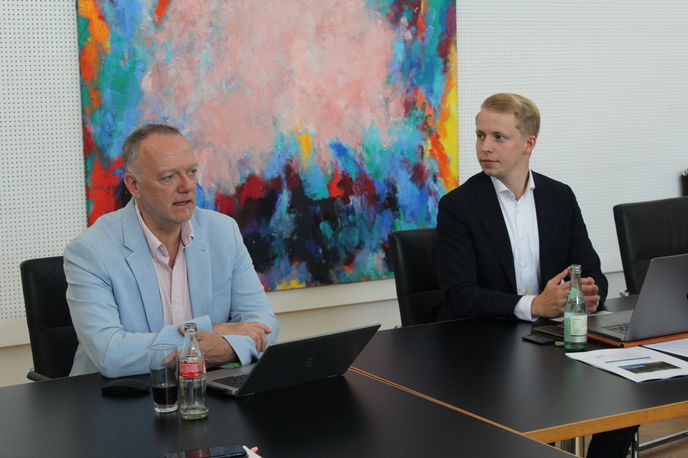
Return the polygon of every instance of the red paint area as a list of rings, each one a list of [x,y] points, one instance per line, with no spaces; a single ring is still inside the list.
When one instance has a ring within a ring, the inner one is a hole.
[[[445,26],[446,28],[446,32],[444,37],[438,44],[437,50],[439,55],[443,62],[443,70],[446,74],[449,71],[453,71],[450,60],[449,51],[456,36],[456,14],[455,3],[449,4],[449,10],[447,13]]]
[[[430,175],[425,165],[421,163],[416,163],[413,167],[413,173],[412,171],[411,181],[419,187],[419,188],[425,185]]]
[[[232,197],[222,193],[218,193],[215,197],[214,202],[215,207],[218,212],[228,215],[233,215],[237,212],[236,203],[236,199]]]
[[[170,2],[170,0],[159,0],[153,13],[153,19],[156,26],[159,26],[166,14],[166,12]]]
[[[336,169],[333,177],[328,184],[328,188],[329,196],[333,198],[336,197],[342,198],[342,202],[345,204],[350,204],[350,196],[354,194],[354,183],[348,173]]]
[[[241,186],[240,193],[240,204],[243,205],[247,198],[256,199],[261,197],[264,185],[263,180],[259,176],[255,175],[250,175],[247,179],[245,183]]]
[[[115,198],[120,181],[120,176],[112,171],[123,167],[123,165],[121,157],[117,161],[109,163],[105,168],[98,159],[94,160],[91,172],[91,183],[87,190],[87,198],[93,205],[87,222],[88,226],[92,225],[100,216],[118,209],[120,205],[119,199]]]
[[[365,196],[368,205],[372,205],[378,201],[378,192],[376,187],[374,183],[367,174],[359,174],[356,179],[354,185],[354,191],[356,195],[360,195]]]

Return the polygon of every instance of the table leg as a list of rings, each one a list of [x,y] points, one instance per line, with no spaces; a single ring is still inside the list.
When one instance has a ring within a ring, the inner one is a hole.
[[[564,451],[574,454],[578,457],[584,457],[585,447],[585,438],[583,436],[572,439],[563,440],[559,442],[559,448]]]

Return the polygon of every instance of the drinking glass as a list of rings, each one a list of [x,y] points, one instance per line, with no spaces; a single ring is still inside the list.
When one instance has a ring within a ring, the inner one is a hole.
[[[178,380],[177,376],[178,354],[176,345],[172,344],[153,344],[148,350],[150,372],[153,397],[154,411],[158,413],[165,413],[177,411],[178,406]]]

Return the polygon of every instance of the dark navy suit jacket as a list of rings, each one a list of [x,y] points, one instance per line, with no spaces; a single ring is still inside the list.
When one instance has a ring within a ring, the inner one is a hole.
[[[437,229],[438,245],[438,273],[442,296],[442,305],[438,316],[440,320],[458,317],[504,317],[515,318],[513,311],[521,296],[517,294],[513,256],[507,229],[491,178],[481,172],[440,199]],[[540,259],[540,289],[544,288],[546,282],[571,264],[581,264],[583,277],[593,277],[600,290],[601,308],[607,293],[607,281],[601,270],[599,257],[592,246],[577,201],[570,187],[543,175],[533,172],[535,186],[534,195],[538,224]]]

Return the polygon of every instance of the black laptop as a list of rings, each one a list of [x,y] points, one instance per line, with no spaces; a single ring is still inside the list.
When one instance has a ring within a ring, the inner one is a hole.
[[[588,332],[617,341],[626,342],[680,333],[688,331],[688,254],[652,258],[639,294],[612,300],[626,302],[628,307],[635,305],[635,309],[607,314],[588,316]]]
[[[338,376],[343,374],[366,345],[381,325],[376,324],[367,326],[278,343],[269,346],[255,364],[238,367],[209,371],[207,375],[207,386],[236,397],[241,397]]]

